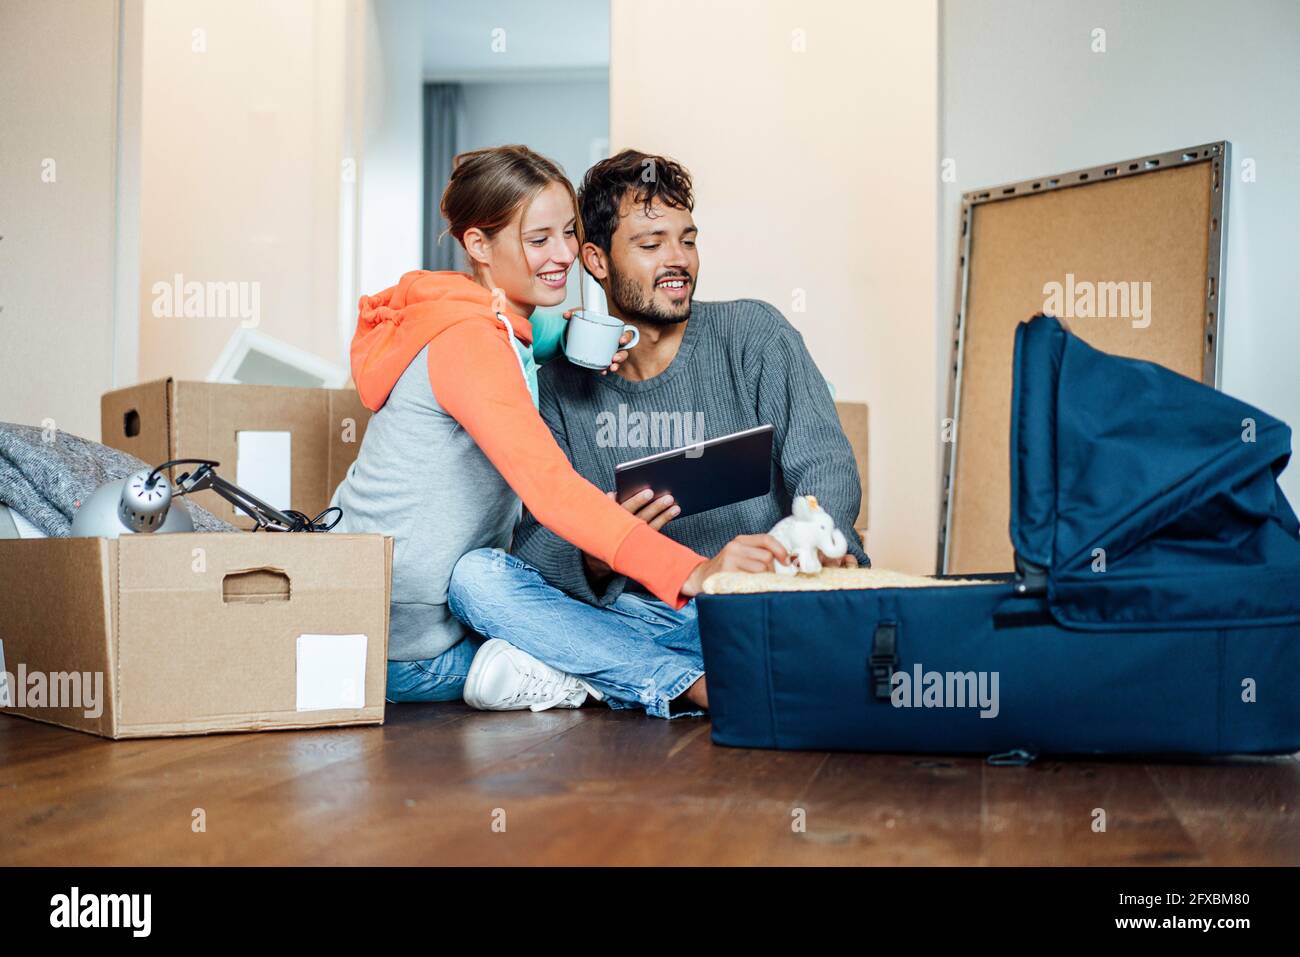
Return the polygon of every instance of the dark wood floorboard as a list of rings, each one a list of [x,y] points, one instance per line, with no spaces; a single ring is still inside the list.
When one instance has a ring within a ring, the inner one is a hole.
[[[1045,760],[1026,768],[991,768],[978,758],[740,750],[711,745],[705,719],[663,721],[602,709],[483,715],[459,705],[391,705],[384,727],[113,742],[8,716],[0,716],[0,832],[6,835],[5,863],[22,864],[813,864],[849,865],[1300,864],[1300,761],[1294,756],[1193,761]],[[194,810],[203,809],[206,831],[193,830]],[[1105,812],[1105,831],[1092,828],[1097,808]]]

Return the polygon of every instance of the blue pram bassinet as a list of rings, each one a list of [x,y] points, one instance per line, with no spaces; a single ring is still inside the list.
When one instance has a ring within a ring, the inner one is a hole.
[[[988,583],[701,595],[698,605],[715,743],[734,746],[946,753],[1289,753],[1300,749],[1300,526],[1276,480],[1290,457],[1290,428],[1255,408],[1157,365],[1098,352],[1047,316],[1020,325],[1016,333],[1011,430],[1011,529],[1018,573]]]

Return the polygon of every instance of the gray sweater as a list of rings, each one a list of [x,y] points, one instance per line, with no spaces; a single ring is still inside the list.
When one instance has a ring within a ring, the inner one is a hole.
[[[614,467],[621,462],[765,424],[775,427],[770,495],[668,522],[662,533],[710,557],[737,535],[767,532],[790,511],[792,497],[813,493],[846,535],[851,552],[864,565],[869,563],[853,529],[860,505],[861,487],[853,452],[842,430],[830,391],[797,332],[773,306],[755,299],[726,302],[695,302],[676,358],[662,374],[645,381],[631,381],[614,374],[602,376],[557,358],[539,373],[540,412],[577,471],[604,491],[614,489]],[[579,549],[544,528],[525,510],[511,550],[538,569],[548,581],[575,597],[600,607],[613,602],[630,582],[614,575],[596,592],[587,578]]]

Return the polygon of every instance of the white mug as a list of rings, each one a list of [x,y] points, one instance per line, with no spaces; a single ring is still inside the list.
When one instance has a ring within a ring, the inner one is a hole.
[[[582,367],[597,370],[607,369],[615,353],[622,349],[630,349],[639,342],[639,332],[633,325],[626,325],[616,318],[589,310],[575,310],[570,318],[564,344],[564,351],[569,361]],[[620,340],[624,331],[631,331],[634,337],[626,346],[620,346]]]

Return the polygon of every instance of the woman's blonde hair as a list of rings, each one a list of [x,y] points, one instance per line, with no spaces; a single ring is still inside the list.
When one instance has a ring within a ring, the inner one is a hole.
[[[507,145],[465,152],[455,157],[451,177],[441,197],[440,208],[448,227],[444,234],[449,233],[464,247],[464,233],[471,228],[478,228],[490,239],[503,228],[544,189],[552,183],[560,183],[568,193],[573,204],[579,247],[584,242],[576,192],[558,164],[522,145]]]

